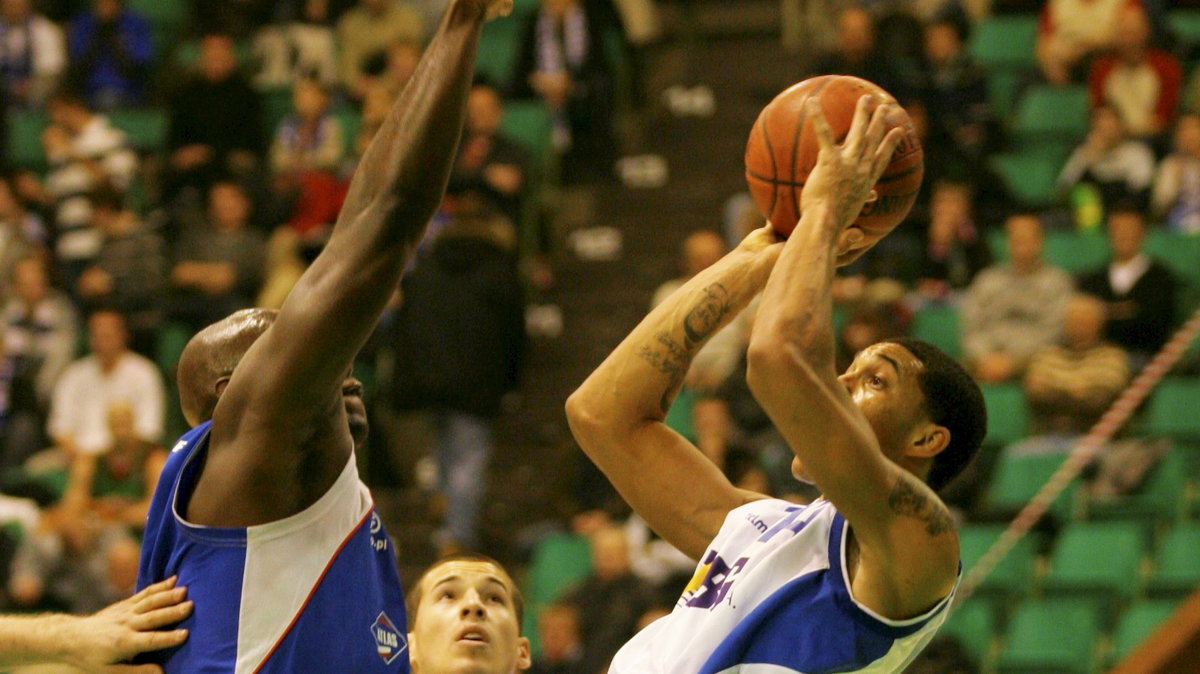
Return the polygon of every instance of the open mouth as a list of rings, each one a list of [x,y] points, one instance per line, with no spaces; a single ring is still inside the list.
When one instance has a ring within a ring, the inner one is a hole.
[[[489,642],[486,633],[480,628],[469,628],[464,630],[459,634],[458,641],[463,642],[479,644],[485,644]]]

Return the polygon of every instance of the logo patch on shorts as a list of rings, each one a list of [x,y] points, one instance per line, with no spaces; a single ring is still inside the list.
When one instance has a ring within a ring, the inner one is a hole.
[[[395,626],[385,613],[381,612],[371,627],[371,633],[377,645],[377,652],[386,664],[391,664],[407,647],[406,639]]]

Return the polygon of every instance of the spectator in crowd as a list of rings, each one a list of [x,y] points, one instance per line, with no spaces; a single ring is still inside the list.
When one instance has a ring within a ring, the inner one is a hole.
[[[542,0],[539,11],[530,14],[520,45],[511,90],[517,98],[541,98],[550,109],[553,117],[552,142],[562,153],[563,181],[569,183],[587,182],[605,175],[615,158],[612,124],[614,86],[613,75],[604,48],[605,23],[602,15],[582,0]]]
[[[83,91],[92,107],[99,109],[138,105],[144,101],[147,81],[152,59],[151,29],[148,21],[140,14],[124,6],[124,0],[93,0],[93,10],[79,15],[72,22],[69,35],[70,74],[73,84]]]
[[[1150,147],[1143,142],[1129,137],[1124,121],[1116,109],[1106,105],[1094,107],[1091,114],[1091,127],[1083,143],[1075,149],[1062,169],[1058,179],[1059,189],[1068,190],[1081,183],[1091,184],[1099,190],[1102,202],[1108,208],[1120,202],[1130,201],[1143,205],[1149,203],[1149,192],[1155,171],[1155,157]]]
[[[1188,113],[1180,116],[1176,123],[1174,137],[1174,151],[1161,161],[1155,178],[1151,202],[1152,212],[1156,218],[1161,218],[1171,230],[1191,234],[1200,234],[1200,114]]]
[[[988,100],[986,72],[972,59],[965,48],[966,19],[947,13],[933,20],[924,28],[924,66],[921,73],[920,91],[930,123],[929,142],[946,148],[943,152],[953,158],[959,170],[967,169],[981,160],[988,145],[988,134],[991,112]]]
[[[78,294],[86,307],[108,307],[118,310],[125,318],[132,337],[131,345],[138,353],[154,356],[157,344],[157,334],[162,322],[166,283],[166,263],[164,242],[156,233],[148,230],[138,216],[128,206],[122,196],[113,190],[100,189],[91,196],[93,224],[103,237],[101,247],[93,262],[81,273],[77,286]]]
[[[423,47],[420,42],[403,39],[398,39],[387,46],[385,50],[378,52],[366,60],[362,66],[358,81],[360,96],[366,105],[366,98],[376,91],[382,89],[389,101],[393,100],[413,74],[423,53]]]
[[[78,330],[76,311],[66,295],[50,286],[46,262],[39,256],[33,255],[20,259],[12,269],[9,297],[3,306],[3,354],[11,369],[7,416],[3,436],[3,451],[0,455],[0,471],[18,464],[45,446],[43,430],[54,386],[74,355]]]
[[[164,197],[170,201],[182,189],[189,186],[201,190],[194,195],[195,203],[200,203],[200,196],[215,179],[229,172],[242,176],[254,169],[266,143],[262,127],[258,122],[262,117],[260,99],[245,77],[239,73],[232,37],[222,34],[210,34],[200,39],[199,74],[184,83],[175,93],[169,104],[168,171]]]
[[[35,107],[41,105],[57,86],[67,64],[65,42],[61,28],[50,20],[34,11],[33,0],[3,0],[0,4],[0,75],[4,96],[10,106]]]
[[[210,188],[208,215],[206,221],[186,230],[175,246],[169,280],[171,287],[171,318],[182,322],[195,332],[239,309],[252,306],[263,280],[265,245],[262,233],[249,227],[252,205],[244,190],[236,182],[219,181]]]
[[[468,193],[457,197],[456,214],[402,284],[403,303],[394,319],[393,403],[398,410],[428,413],[436,429],[435,449],[442,491],[447,497],[446,528],[438,535],[443,547],[458,545],[470,548],[479,545],[478,516],[486,469],[494,449],[494,419],[500,411],[502,397],[515,387],[524,338],[524,312],[521,287],[512,250],[511,224],[499,230],[485,201]]]
[[[943,181],[935,184],[932,191],[930,218],[925,244],[918,266],[915,288],[925,297],[932,299],[946,299],[956,292],[964,290],[981,270],[990,264],[990,254],[972,214],[972,189],[967,183]]]
[[[538,612],[538,635],[541,647],[540,652],[534,659],[528,674],[595,674],[583,668],[583,645],[579,624],[580,620],[579,611],[572,605],[557,603],[544,606]]]
[[[1168,52],[1150,47],[1151,26],[1145,9],[1139,5],[1126,5],[1119,10],[1120,29],[1116,34],[1115,52],[1100,57],[1092,65],[1088,80],[1090,97],[1094,106],[1107,105],[1118,111],[1130,134],[1136,137],[1149,138],[1165,132],[1169,129],[1179,101],[1183,75],[1178,60]]]
[[[276,131],[270,152],[271,168],[278,176],[290,179],[307,172],[335,173],[342,163],[344,148],[343,131],[339,122],[330,111],[330,96],[319,81],[305,76],[295,83],[293,94],[295,112],[282,121]]]
[[[605,671],[613,655],[635,633],[639,619],[654,603],[654,591],[633,573],[630,567],[628,540],[624,532],[616,526],[603,526],[591,535],[592,557],[592,572],[562,597],[561,602],[574,607],[579,617],[579,625],[583,640],[583,653],[580,670],[591,674]],[[604,610],[595,610],[596,597],[604,597]]]
[[[1135,207],[1124,205],[1112,210],[1107,219],[1107,229],[1113,257],[1107,266],[1079,279],[1079,289],[1103,300],[1108,306],[1106,338],[1129,352],[1136,368],[1142,366],[1168,339],[1174,319],[1176,282],[1171,272],[1160,263],[1149,258],[1143,250],[1146,228],[1144,214]]]
[[[1059,85],[1082,80],[1089,59],[1114,47],[1120,26],[1122,7],[1140,4],[1140,0],[1048,0],[1043,7],[1038,28],[1036,55],[1043,76],[1049,83]]]
[[[1024,385],[1031,412],[1031,419],[1036,433],[1073,435],[1085,432],[1096,422],[1124,387],[1129,377],[1129,358],[1121,348],[1104,340],[1105,303],[1089,295],[1075,294],[1068,302],[1064,316],[1062,342],[1046,347],[1034,354],[1024,377]]]
[[[473,190],[485,195],[501,213],[515,223],[520,221],[522,191],[525,187],[527,155],[523,148],[502,135],[500,127],[503,110],[503,103],[499,92],[489,84],[478,81],[472,88],[468,98],[465,131],[450,180],[450,190],[459,192]]]
[[[991,266],[979,273],[968,288],[961,305],[962,344],[966,363],[974,376],[984,382],[1004,381],[1019,377],[1030,359],[1038,350],[1057,341],[1060,337],[1063,313],[1073,286],[1071,277],[1064,271],[1044,262],[1042,256],[1043,236],[1041,218],[1035,214],[1019,213],[1009,217],[1005,224],[1010,262]]]
[[[144,526],[147,511],[167,453],[139,436],[134,427],[134,412],[126,405],[118,403],[109,408],[107,416],[112,442],[101,454],[76,454],[70,461],[64,493],[60,502],[45,512],[39,527],[22,545],[14,561],[9,587],[14,599],[22,606],[35,606],[47,599],[46,595],[67,604],[73,612],[88,612],[133,593],[137,581],[140,547],[136,537]]]
[[[303,0],[301,13],[293,20],[264,27],[254,38],[253,51],[259,66],[254,82],[259,89],[278,89],[290,87],[301,78],[308,77],[316,79],[326,88],[338,84],[336,37],[330,21],[329,0]]]
[[[110,410],[116,405],[126,405],[132,410],[134,434],[142,441],[156,444],[163,434],[164,392],[161,377],[153,362],[128,350],[129,335],[122,314],[109,310],[98,310],[90,316],[87,323],[90,353],[66,367],[54,388],[47,431],[57,447],[68,457],[84,454],[98,454],[113,446],[114,440],[109,420]]]
[[[340,46],[339,62],[342,84],[352,96],[359,98],[366,92],[361,80],[363,67],[368,59],[387,49],[389,45],[399,40],[420,44],[424,36],[423,20],[419,11],[407,0],[359,0],[358,5],[344,14],[338,23],[337,35]]]
[[[887,59],[879,58],[879,47],[877,43],[875,19],[867,8],[861,5],[849,5],[838,11],[836,26],[836,46],[834,50],[818,57],[812,70],[817,74],[839,74],[856,76],[876,83],[901,101],[909,98],[912,85]]]
[[[55,255],[68,282],[73,285],[80,272],[99,252],[102,237],[90,226],[92,219],[91,193],[102,188],[124,193],[135,180],[138,168],[138,156],[129,146],[125,133],[111,126],[105,115],[94,113],[83,100],[64,90],[51,97],[47,107],[52,123],[42,135],[50,168],[45,180],[45,193],[52,203],[56,233]]]
[[[39,218],[27,211],[15,191],[15,186],[10,176],[0,176],[0,280],[0,289],[6,288],[3,284],[11,277],[15,265],[21,260],[36,252],[41,252],[41,244],[44,240],[46,232]]]

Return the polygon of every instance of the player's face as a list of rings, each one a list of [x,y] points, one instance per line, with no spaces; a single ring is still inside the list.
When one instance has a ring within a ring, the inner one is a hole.
[[[908,444],[909,438],[917,421],[922,417],[924,395],[920,388],[918,379],[922,364],[911,352],[897,344],[884,342],[872,345],[861,351],[846,371],[837,379],[846,389],[855,404],[867,419],[885,455],[894,460],[898,458]],[[800,480],[811,483],[798,456],[793,462],[793,475]]]
[[[410,636],[413,671],[419,674],[508,674],[530,667],[529,641],[520,636],[511,578],[493,563],[470,560],[456,560],[437,566],[422,582],[423,589]]]
[[[363,387],[362,382],[353,377],[348,377],[344,382],[342,388],[342,395],[348,423],[355,446],[359,447],[365,442],[368,432],[368,423],[365,405],[363,398]]]

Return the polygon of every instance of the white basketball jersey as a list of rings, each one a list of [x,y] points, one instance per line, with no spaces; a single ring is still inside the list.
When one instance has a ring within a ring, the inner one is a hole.
[[[773,499],[752,502],[730,511],[672,613],[647,626],[617,653],[609,670],[610,674],[730,674],[821,674],[833,672],[889,673],[902,671],[927,644],[946,617],[953,592],[922,616],[902,621],[885,619],[853,599],[846,570],[846,522],[829,501],[822,499],[807,506]]]

